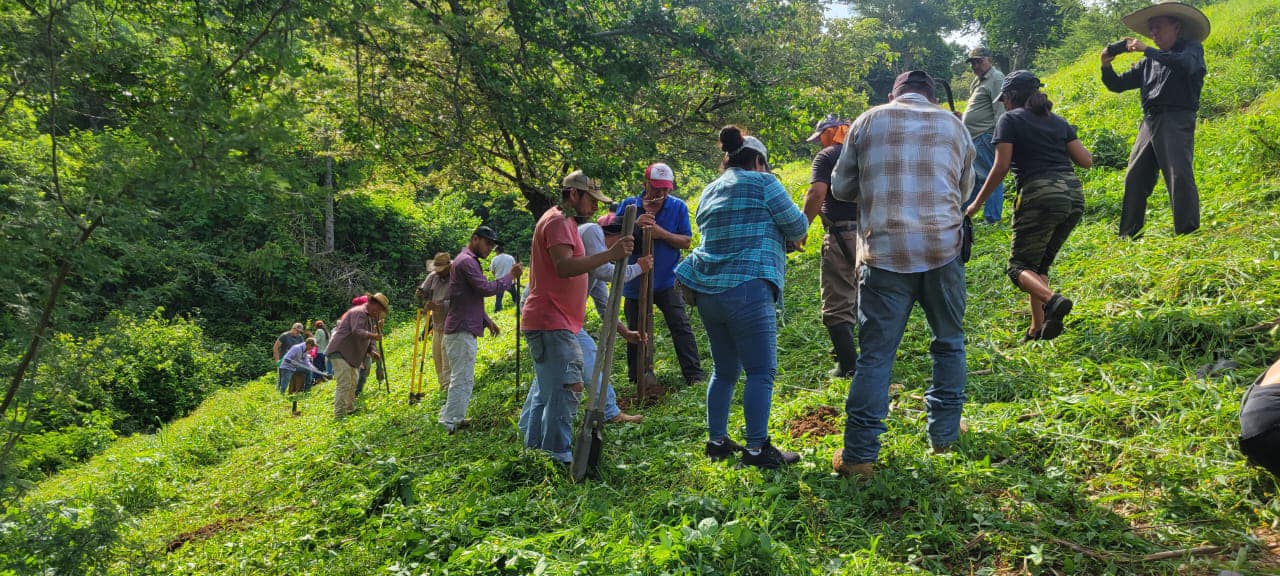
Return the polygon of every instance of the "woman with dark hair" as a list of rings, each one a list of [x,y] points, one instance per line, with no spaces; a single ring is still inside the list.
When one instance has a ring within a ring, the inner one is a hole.
[[[718,142],[725,153],[721,176],[704,188],[695,216],[702,242],[676,267],[677,280],[692,293],[710,343],[714,367],[707,389],[707,425],[709,437],[704,453],[713,460],[721,460],[740,452],[742,464],[772,469],[799,461],[798,453],[780,451],[770,443],[768,428],[773,382],[776,372],[777,319],[774,306],[784,290],[785,242],[804,238],[808,221],[778,180],[768,172],[767,150],[761,141],[733,125],[721,129]],[[745,448],[728,437],[728,415],[736,383],[742,371],[747,372],[742,403],[746,428]]]
[[[1052,104],[1040,90],[1040,80],[1029,71],[1019,70],[1007,75],[997,98],[1008,112],[998,120],[993,138],[996,148],[995,163],[978,195],[965,212],[966,216],[976,215],[987,198],[1004,179],[1011,167],[1017,177],[1018,193],[1012,222],[1013,230],[1012,251],[1007,270],[1008,277],[1020,289],[1029,294],[1033,320],[1023,340],[1052,340],[1063,332],[1063,319],[1072,310],[1073,302],[1049,288],[1048,270],[1071,232],[1082,218],[1084,205],[1082,186],[1073,169],[1072,164],[1087,168],[1093,164],[1091,155],[1078,139],[1076,129],[1063,118],[1052,113]]]
[[[1242,401],[1239,419],[1241,427],[1239,442],[1240,448],[1251,464],[1265,468],[1280,480],[1280,359],[1265,371],[1246,392]]]

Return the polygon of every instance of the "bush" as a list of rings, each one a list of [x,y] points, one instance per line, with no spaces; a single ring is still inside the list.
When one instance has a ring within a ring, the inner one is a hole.
[[[0,480],[34,480],[85,460],[106,448],[117,435],[151,432],[163,424],[190,412],[211,392],[230,383],[236,366],[221,359],[222,347],[209,343],[196,322],[183,318],[165,319],[159,309],[143,320],[119,315],[112,317],[106,327],[87,340],[60,333],[53,338],[33,379],[33,384],[21,397],[26,408],[12,430],[22,434]]]
[[[1084,140],[1091,151],[1095,166],[1122,169],[1127,166],[1129,151],[1128,140],[1113,130],[1105,128],[1082,134]]]

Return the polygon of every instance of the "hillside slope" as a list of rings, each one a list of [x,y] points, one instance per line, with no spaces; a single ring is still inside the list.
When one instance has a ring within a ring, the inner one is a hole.
[[[1065,335],[1050,343],[1016,345],[1028,321],[1024,299],[1002,274],[1009,245],[1008,226],[982,227],[969,273],[969,431],[952,454],[929,457],[924,437],[922,392],[930,373],[927,326],[919,315],[912,319],[894,370],[895,394],[879,474],[870,483],[842,480],[830,474],[829,457],[839,445],[843,418],[811,417],[824,408],[841,413],[848,382],[826,379],[828,345],[818,314],[816,241],[790,262],[771,432],[780,445],[800,450],[805,460],[791,469],[765,473],[709,463],[702,455],[703,390],[680,388],[660,405],[644,409],[644,424],[608,428],[603,480],[573,486],[544,457],[521,451],[515,421],[522,396],[513,388],[515,360],[510,312],[499,315],[503,337],[482,339],[472,428],[450,438],[433,422],[442,400],[434,388],[422,405],[405,406],[413,321],[400,310],[388,345],[393,393],[387,396],[371,381],[360,413],[337,424],[331,418],[332,384],[323,385],[302,402],[303,416],[291,419],[269,376],[214,396],[192,415],[151,436],[126,438],[87,464],[46,481],[9,509],[0,525],[0,567],[22,573],[197,574],[654,574],[1139,573],[1143,574],[1276,573],[1280,564],[1266,546],[1279,543],[1280,504],[1274,480],[1244,465],[1234,444],[1239,393],[1280,351],[1276,323],[1280,315],[1280,89],[1273,88],[1280,59],[1280,0],[1233,0],[1208,9],[1216,30],[1207,45],[1210,69],[1197,157],[1204,208],[1202,232],[1174,238],[1162,188],[1154,195],[1146,238],[1133,242],[1116,239],[1122,171],[1101,167],[1085,174],[1088,214],[1061,256],[1053,282],[1078,302]],[[1107,94],[1097,80],[1096,55],[1046,79],[1047,90],[1097,152],[1126,152],[1138,121],[1137,96]],[[668,340],[658,334],[658,375],[668,385],[681,381]],[[783,166],[779,176],[798,197],[808,182],[805,164]],[[1188,558],[1142,560],[1143,555],[1207,545],[1222,549]],[[1203,380],[1194,370],[1220,359],[1234,360],[1240,368]],[[743,425],[738,407],[730,423],[735,435]]]

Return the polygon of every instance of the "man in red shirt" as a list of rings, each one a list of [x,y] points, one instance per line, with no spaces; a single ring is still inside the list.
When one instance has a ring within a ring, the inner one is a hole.
[[[564,178],[561,188],[562,202],[546,211],[535,226],[531,250],[532,279],[522,313],[523,330],[534,365],[540,403],[544,405],[540,448],[550,453],[554,460],[565,463],[571,462],[571,429],[584,387],[582,351],[575,338],[584,323],[588,290],[588,272],[605,263],[627,257],[635,246],[632,238],[623,238],[607,251],[587,256],[574,219],[577,215],[590,216],[596,212],[601,202],[611,202],[588,177],[577,170]]]

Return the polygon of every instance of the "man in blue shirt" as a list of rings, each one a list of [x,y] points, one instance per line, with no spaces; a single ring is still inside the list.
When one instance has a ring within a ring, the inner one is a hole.
[[[674,171],[664,163],[654,163],[645,170],[644,197],[632,197],[622,201],[616,213],[622,217],[628,205],[637,205],[640,214],[635,222],[639,228],[653,230],[653,301],[665,319],[686,384],[693,384],[705,380],[705,375],[701,368],[698,349],[682,298],[675,288],[675,268],[681,258],[681,251],[691,247],[692,233],[688,207],[683,201],[670,195],[674,188]],[[635,330],[639,314],[639,289],[642,278],[625,283],[623,294],[625,298],[624,311],[629,328]],[[627,344],[628,375],[631,382],[636,382],[640,372],[637,345]],[[638,250],[630,258],[629,263],[635,263],[640,254]]]

